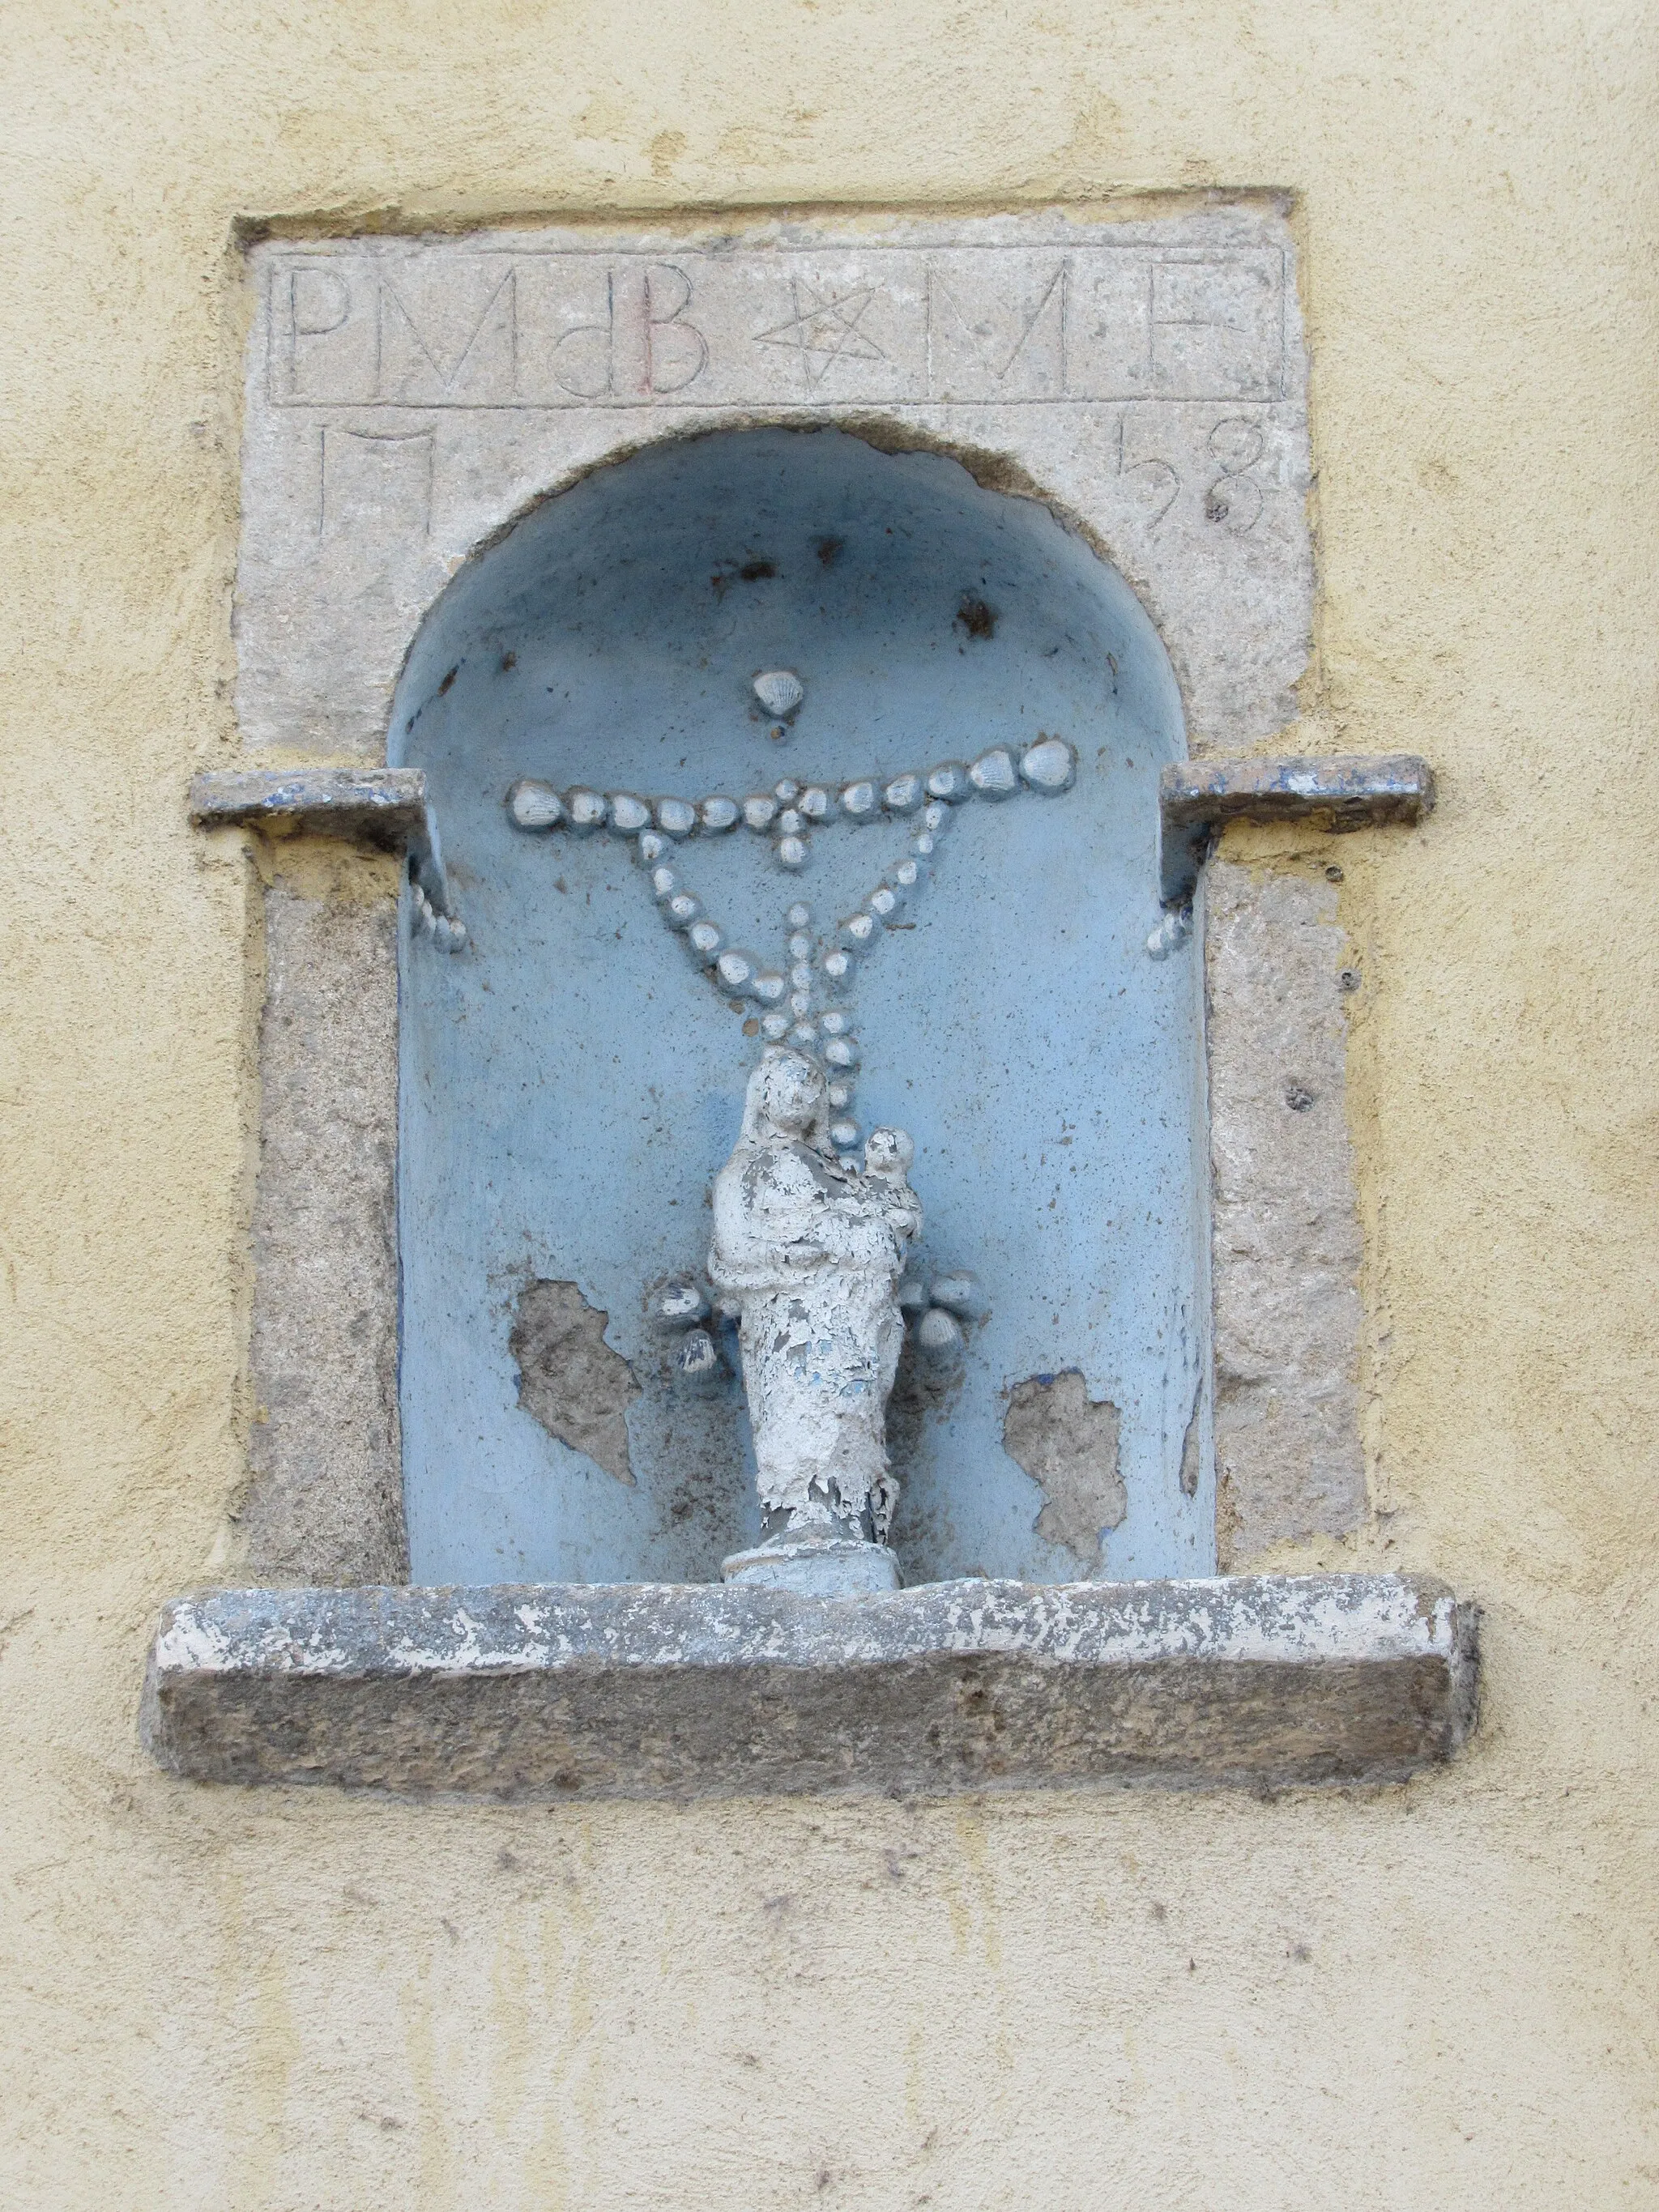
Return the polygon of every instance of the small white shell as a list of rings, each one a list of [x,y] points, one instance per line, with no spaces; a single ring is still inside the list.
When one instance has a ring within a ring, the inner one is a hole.
[[[922,803],[925,795],[922,777],[914,773],[906,773],[890,781],[882,793],[883,804],[889,811],[900,814],[910,813]]]
[[[718,833],[731,830],[740,818],[741,810],[738,801],[724,795],[712,795],[702,800],[697,811],[701,826],[705,832]]]
[[[798,870],[805,865],[808,856],[808,843],[805,838],[798,835],[785,835],[778,840],[775,848],[777,860],[785,869]]]
[[[743,950],[729,948],[719,953],[715,964],[718,979],[725,988],[734,994],[745,993],[757,971],[754,956]]]
[[[777,1042],[783,1038],[790,1025],[790,1016],[778,1012],[769,1012],[762,1017],[760,1024],[763,1036],[769,1042]]]
[[[652,1317],[662,1325],[675,1329],[692,1327],[704,1319],[708,1311],[708,1302],[697,1282],[690,1278],[675,1278],[661,1286],[652,1301]]]
[[[564,804],[570,828],[578,834],[588,834],[604,826],[609,813],[608,801],[603,794],[583,787],[574,787],[565,795]]]
[[[514,782],[508,792],[506,802],[510,818],[517,828],[529,831],[545,831],[558,826],[565,820],[565,808],[560,794],[550,785],[537,779],[523,778]]]
[[[688,945],[703,960],[712,960],[720,950],[724,942],[723,934],[718,926],[705,918],[694,921],[686,933]]]
[[[654,802],[654,811],[659,829],[668,836],[681,839],[690,836],[697,825],[697,809],[690,802],[675,797],[661,797]]]
[[[949,1313],[935,1304],[922,1316],[914,1334],[919,1350],[930,1364],[940,1366],[954,1364],[962,1356],[965,1340],[959,1322]]]
[[[1011,795],[1019,788],[1019,776],[1012,756],[1006,748],[1000,746],[988,750],[972,763],[968,770],[969,778],[975,791],[985,798],[998,799]]]
[[[832,1141],[838,1149],[846,1150],[856,1145],[860,1133],[858,1125],[849,1119],[839,1119],[830,1125],[830,1134]]]
[[[961,762],[947,761],[936,765],[927,773],[926,791],[930,800],[958,804],[972,797],[975,787],[969,780],[968,769]]]
[[[977,1279],[967,1271],[958,1271],[936,1278],[932,1286],[932,1300],[934,1304],[963,1319],[973,1319],[981,1310],[983,1302]]]
[[[869,779],[860,779],[843,786],[840,793],[840,805],[843,814],[854,820],[867,819],[875,813],[880,802],[880,794],[876,784]]]
[[[752,830],[762,832],[770,828],[779,811],[778,802],[769,792],[748,795],[742,803],[742,813],[745,824]]]
[[[786,919],[791,931],[802,931],[807,928],[811,920],[811,908],[802,902],[796,902],[788,908]]]
[[[775,1006],[784,998],[787,988],[786,978],[776,970],[762,970],[754,975],[749,986],[750,994],[765,1006]]]
[[[610,795],[610,817],[612,829],[622,834],[633,836],[649,827],[652,817],[649,804],[631,793],[616,793]]]
[[[776,718],[787,718],[799,708],[805,696],[804,685],[798,676],[787,669],[760,672],[753,679],[753,691],[768,714]]]
[[[1020,774],[1029,786],[1044,793],[1057,794],[1068,789],[1074,779],[1076,771],[1076,754],[1072,745],[1061,739],[1045,736],[1024,753],[1020,763]]]

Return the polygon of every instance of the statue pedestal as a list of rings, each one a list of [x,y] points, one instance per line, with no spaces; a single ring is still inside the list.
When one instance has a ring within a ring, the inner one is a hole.
[[[897,1558],[889,1547],[874,1542],[829,1534],[821,1536],[796,1533],[729,1557],[721,1563],[723,1582],[749,1589],[775,1588],[815,1596],[840,1597],[890,1592],[901,1587]]]

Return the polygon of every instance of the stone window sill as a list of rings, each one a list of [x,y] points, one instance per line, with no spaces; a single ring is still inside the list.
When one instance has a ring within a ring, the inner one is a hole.
[[[845,1601],[719,1586],[267,1589],[211,1591],[179,1599],[165,1610],[151,1657],[142,1717],[144,1741],[164,1768],[201,1781],[319,1783],[409,1793],[654,1798],[868,1791],[918,1794],[1075,1785],[1280,1786],[1395,1781],[1450,1757],[1474,1725],[1477,1611],[1434,1583],[1335,1574],[1041,1587],[1004,1582],[957,1582]]]

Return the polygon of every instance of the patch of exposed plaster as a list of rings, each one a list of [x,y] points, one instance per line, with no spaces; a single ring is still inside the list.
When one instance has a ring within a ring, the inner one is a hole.
[[[574,1282],[536,1279],[528,1283],[518,1299],[508,1346],[520,1372],[519,1402],[552,1437],[588,1456],[606,1473],[629,1487],[635,1486],[626,1422],[627,1408],[643,1394],[629,1364],[603,1341],[609,1315],[589,1305]]]
[[[1090,1401],[1082,1373],[1073,1370],[1055,1376],[1032,1377],[1012,1390],[1003,1429],[1004,1449],[1046,1493],[1047,1501],[1035,1524],[1037,1534],[1071,1551],[1092,1573],[1100,1566],[1102,1533],[1120,1524],[1127,1513],[1127,1497],[1119,1469],[1120,1414],[1112,1402]]]

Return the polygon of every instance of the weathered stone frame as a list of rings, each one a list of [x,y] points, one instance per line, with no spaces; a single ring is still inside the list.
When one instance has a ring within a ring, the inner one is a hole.
[[[1454,1750],[1474,1721],[1475,1613],[1430,1586],[1352,1575],[1034,1590],[995,1583],[898,1592],[861,1626],[820,1601],[710,1590],[426,1592],[393,1588],[408,1575],[397,1416],[397,927],[456,915],[420,775],[372,764],[404,652],[448,573],[532,502],[652,440],[764,422],[838,425],[882,447],[945,452],[990,488],[1043,499],[1135,586],[1166,643],[1185,697],[1193,757],[1164,778],[1163,923],[1148,950],[1205,962],[1218,1554],[1224,1574],[1284,1544],[1355,1532],[1366,1510],[1358,1414],[1361,1243],[1343,1089],[1351,990],[1331,865],[1253,867],[1212,852],[1228,822],[1297,821],[1321,831],[1418,821],[1433,803],[1429,771],[1418,761],[1269,756],[1261,749],[1293,719],[1312,618],[1304,380],[1289,232],[1278,202],[1248,199],[1158,222],[1084,225],[1061,216],[807,227],[758,219],[738,236],[648,230],[489,236],[479,252],[623,256],[634,295],[649,255],[678,276],[732,254],[1032,252],[1038,319],[1053,307],[1055,258],[1123,245],[1194,285],[1231,255],[1278,287],[1277,360],[1234,409],[1173,389],[1079,411],[1065,384],[1066,282],[1060,278],[1060,394],[1054,410],[1009,398],[1004,373],[1036,362],[1032,320],[979,397],[925,390],[689,402],[677,386],[518,418],[441,517],[439,443],[476,401],[455,392],[483,321],[453,365],[421,342],[441,386],[319,398],[313,564],[305,468],[276,351],[285,268],[322,271],[289,319],[309,338],[364,266],[370,289],[471,249],[468,240],[325,240],[254,250],[264,299],[249,361],[239,702],[247,766],[197,780],[194,819],[257,836],[265,943],[252,1364],[256,1426],[230,1559],[252,1589],[180,1602],[163,1619],[145,1698],[145,1737],[165,1765],[205,1778],[653,1796],[769,1789],[1007,1787],[1058,1780],[1279,1783],[1396,1778]],[[319,884],[319,838],[397,856],[368,896]],[[419,518],[377,507],[383,455],[406,490],[422,453]],[[787,1757],[761,1730],[725,1758],[733,1698],[796,1744]],[[659,313],[641,294],[647,386]],[[264,747],[330,764],[262,768]]]

